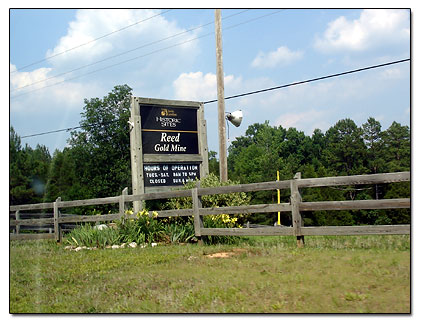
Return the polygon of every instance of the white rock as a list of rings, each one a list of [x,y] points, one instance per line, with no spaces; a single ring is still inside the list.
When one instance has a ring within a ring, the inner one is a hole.
[[[135,242],[131,242],[133,243],[129,243],[128,245],[133,248],[137,247],[137,243]]]
[[[112,245],[112,249],[116,249],[121,247],[118,245]]]
[[[147,247],[147,244],[141,244],[140,247],[143,248]]]
[[[124,243],[120,245],[120,248],[124,248],[126,244],[127,243]]]
[[[151,246],[154,247],[158,245],[157,243],[151,243]]]
[[[83,247],[78,247],[76,248],[75,249],[76,253],[77,252],[83,249],[81,248]]]
[[[99,224],[101,225],[96,225],[95,224],[94,229],[100,230],[107,229],[108,227],[108,226],[104,224]]]

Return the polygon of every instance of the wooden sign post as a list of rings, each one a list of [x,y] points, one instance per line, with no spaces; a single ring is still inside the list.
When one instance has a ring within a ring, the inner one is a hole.
[[[181,186],[190,180],[200,179],[208,174],[208,152],[206,126],[203,103],[198,102],[169,100],[132,97],[131,106],[130,131],[132,186],[134,195],[154,192],[167,191]],[[135,213],[141,209],[141,203],[135,200],[134,205]]]

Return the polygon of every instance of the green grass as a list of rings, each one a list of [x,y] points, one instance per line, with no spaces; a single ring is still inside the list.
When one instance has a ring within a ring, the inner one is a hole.
[[[305,237],[305,248],[297,248],[294,237],[256,237],[244,238],[240,244],[201,246],[193,244],[138,248],[69,251],[51,241],[14,241],[10,243],[10,313],[256,313],[410,313],[410,236],[343,236],[339,237]],[[208,258],[206,255],[241,248],[245,250],[229,258]]]

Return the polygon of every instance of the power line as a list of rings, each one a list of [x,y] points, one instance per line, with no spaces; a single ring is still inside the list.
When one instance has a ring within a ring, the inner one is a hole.
[[[67,49],[61,52],[45,58],[32,63],[22,67],[17,68],[13,71],[10,74],[15,73],[22,69],[24,69],[45,61],[49,60],[50,59],[74,50],[76,49],[97,41],[111,35],[136,25],[149,20],[156,17],[166,13],[172,10],[173,9],[170,9],[165,11],[147,18],[136,22],[134,23],[117,30],[111,32],[96,38],[85,43],[79,45],[72,48]]]
[[[411,60],[409,58],[396,61],[375,65],[357,69],[335,74],[328,75],[321,77],[306,80],[292,83],[254,91],[231,96],[225,97],[225,100],[256,94],[265,92],[297,85],[304,84],[312,82],[326,79],[345,75],[364,71],[382,67],[401,63],[406,62]],[[73,130],[89,126],[91,127],[96,126],[103,125],[107,125],[119,121],[119,119],[114,120],[103,123],[96,123],[88,125],[83,126],[79,126],[68,128],[52,131],[44,132],[30,135],[22,136],[21,139],[60,132]],[[203,102],[203,104],[207,104],[212,103],[217,101],[217,99]]]
[[[71,70],[66,72],[55,75],[48,78],[31,83],[21,87],[14,88],[11,92],[13,92],[25,88],[32,86],[39,83],[48,81],[48,80],[62,76],[100,63],[129,53],[138,50],[170,39],[196,30],[214,23],[213,21],[207,23],[190,29],[173,35],[162,39],[145,44],[131,49],[109,57],[103,59]],[[248,9],[225,17],[222,19],[226,19],[243,13],[251,9]]]
[[[21,139],[26,138],[27,138],[44,135],[56,133],[61,132],[65,132],[63,131],[69,132],[76,129],[82,128],[82,126],[75,126],[77,127],[73,127],[56,130],[39,133],[36,134],[28,135],[20,137]]]
[[[328,75],[321,77],[306,80],[277,86],[265,89],[249,92],[232,96],[226,97],[225,96],[225,100],[227,100],[239,97],[251,95],[255,94],[274,90],[288,87],[307,83],[326,79],[340,76],[359,72],[363,71],[382,67],[400,63],[410,61],[410,59],[405,59],[372,66],[370,66],[358,69],[330,75]],[[204,102],[202,103],[207,104],[217,102],[217,99]]]
[[[70,131],[82,128],[100,126],[98,125],[103,125],[105,126],[119,121],[121,119],[117,119],[109,121],[100,123],[94,123],[81,126],[83,125],[81,125],[73,127],[64,128],[62,129],[44,132],[24,136],[20,137],[21,139],[24,138],[28,138],[32,137],[39,136],[56,133],[61,132],[70,132]]]
[[[69,81],[89,75],[107,69],[126,63],[157,53],[172,48],[194,41],[214,34],[214,31],[200,36],[163,48],[159,49],[143,55],[132,58],[110,65],[106,66],[90,72],[60,81],[56,83],[44,86],[27,92],[12,96],[9,98],[15,98],[23,96],[31,93],[37,91],[50,87],[58,85],[63,83]],[[251,22],[283,11],[284,10],[278,10],[278,11],[257,17],[225,28],[222,30],[226,30],[237,27],[241,25],[246,24]]]

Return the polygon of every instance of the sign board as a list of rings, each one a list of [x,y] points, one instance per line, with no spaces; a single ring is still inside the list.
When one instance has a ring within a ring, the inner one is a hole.
[[[200,179],[208,174],[208,152],[206,132],[206,123],[204,117],[204,108],[202,103],[189,101],[175,101],[169,100],[132,97],[131,106],[131,162],[133,195],[174,189],[181,186],[189,180]]]
[[[144,176],[144,183],[145,187],[166,186],[177,186],[182,185],[186,183],[191,180],[200,179],[200,164],[196,163],[159,163],[155,164],[143,164]]]
[[[158,106],[141,104],[140,108],[142,139],[143,154],[199,154],[198,141],[197,108],[181,108],[170,106]]]

